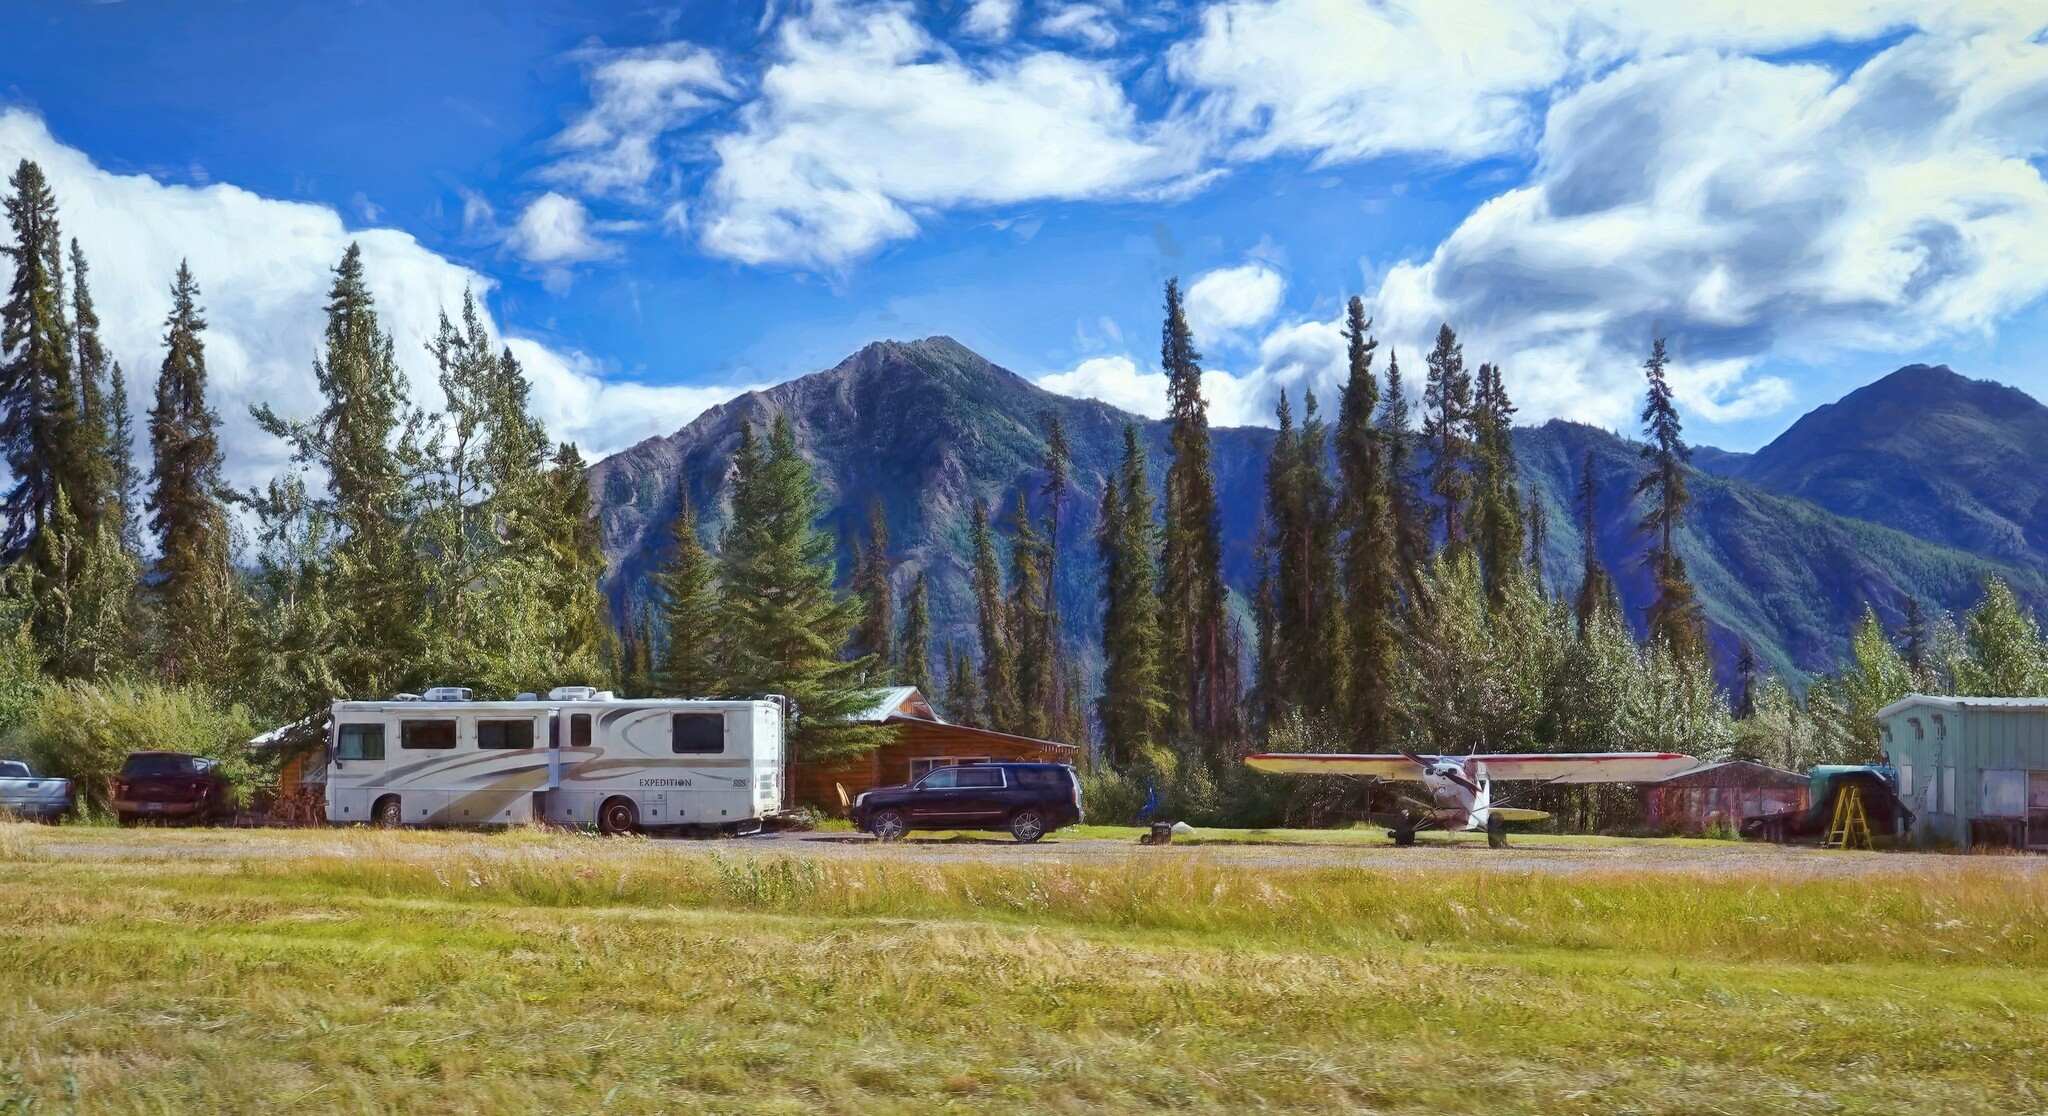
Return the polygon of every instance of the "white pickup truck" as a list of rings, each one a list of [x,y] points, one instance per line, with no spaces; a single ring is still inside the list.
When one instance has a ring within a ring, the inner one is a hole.
[[[66,779],[36,776],[25,762],[0,759],[0,816],[55,821],[70,810],[74,797],[72,781]]]

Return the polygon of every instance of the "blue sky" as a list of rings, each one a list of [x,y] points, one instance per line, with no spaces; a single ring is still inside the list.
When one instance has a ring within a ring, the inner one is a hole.
[[[1753,449],[1806,410],[1909,360],[1929,360],[2047,394],[2048,288],[2048,19],[2026,4],[1958,4],[1936,17],[1888,0],[1816,0],[1767,17],[1734,0],[1700,0],[1678,15],[1652,2],[1363,4],[1328,0],[938,0],[932,3],[744,4],[30,4],[11,13],[11,70],[0,83],[0,157],[50,160],[67,224],[93,257],[103,310],[134,307],[114,346],[129,367],[151,368],[167,264],[190,253],[212,307],[225,412],[262,397],[307,406],[322,272],[350,236],[372,237],[372,272],[404,348],[466,284],[484,289],[495,320],[540,371],[536,399],[551,426],[600,454],[669,428],[731,392],[829,366],[870,339],[946,333],[1047,386],[1155,411],[1159,284],[1181,275],[1209,358],[1218,421],[1264,421],[1276,391],[1332,382],[1341,299],[1360,293],[1416,375],[1424,341],[1445,317],[1466,337],[1468,360],[1502,360],[1526,420],[1561,415],[1630,428],[1637,362],[1653,331],[1670,333],[1695,441]],[[230,462],[260,472],[275,454],[235,419]]]

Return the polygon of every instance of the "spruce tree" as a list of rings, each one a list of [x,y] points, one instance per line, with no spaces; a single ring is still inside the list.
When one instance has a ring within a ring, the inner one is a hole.
[[[848,650],[852,657],[871,657],[878,671],[886,674],[896,662],[895,646],[894,591],[891,578],[893,563],[889,555],[889,537],[885,513],[879,497],[872,497],[867,508],[867,536],[856,544],[852,589],[862,606],[862,619],[854,631]]]
[[[1548,509],[1533,484],[1528,492],[1524,517],[1527,527],[1527,565],[1531,579],[1540,588],[1547,592],[1545,560],[1545,554],[1548,544]]]
[[[1045,416],[1047,430],[1044,469],[1047,476],[1040,492],[1046,501],[1047,516],[1043,558],[1044,597],[1042,609],[1043,643],[1048,657],[1047,718],[1049,723],[1057,722],[1070,703],[1066,682],[1066,657],[1062,639],[1058,600],[1059,544],[1065,502],[1071,486],[1071,450],[1058,412],[1049,410]]]
[[[1433,454],[1430,469],[1430,490],[1442,509],[1445,549],[1452,554],[1462,553],[1468,544],[1469,526],[1465,519],[1471,482],[1467,470],[1472,420],[1471,378],[1464,366],[1462,348],[1448,322],[1441,326],[1434,348],[1427,357],[1423,435]]]
[[[1517,488],[1517,468],[1512,437],[1512,420],[1516,409],[1507,394],[1499,365],[1481,364],[1471,417],[1476,474],[1472,488],[1472,508],[1467,521],[1476,539],[1483,577],[1489,600],[1497,604],[1503,599],[1508,582],[1523,563],[1524,534]]]
[[[611,634],[607,621],[609,608],[599,583],[606,570],[601,531],[591,502],[587,478],[588,466],[573,443],[559,443],[537,487],[543,505],[538,532],[547,561],[535,588],[551,619],[543,626],[537,643],[546,656],[537,670],[548,677],[571,681],[599,677],[610,650]],[[650,616],[644,625],[652,637],[654,626]]]
[[[1600,560],[1598,547],[1599,533],[1597,491],[1592,450],[1588,450],[1583,457],[1576,492],[1576,499],[1582,547],[1583,578],[1576,598],[1575,613],[1581,637],[1588,636],[1598,612],[1614,599],[1614,590],[1611,578]]]
[[[1756,709],[1755,696],[1758,668],[1754,650],[1746,639],[1740,643],[1736,668],[1737,692],[1732,714],[1739,720],[1746,720],[1755,715]]]
[[[721,626],[728,639],[727,669],[732,687],[739,692],[784,694],[801,713],[791,740],[795,762],[815,762],[871,750],[886,739],[889,731],[852,720],[871,707],[875,695],[865,681],[874,668],[867,658],[845,659],[841,654],[861,616],[860,601],[834,590],[834,540],[815,526],[820,513],[820,489],[811,465],[800,455],[788,416],[778,414],[766,445],[757,448],[736,480],[732,514],[720,551],[720,579],[725,616]]]
[[[138,513],[141,479],[134,463],[135,444],[129,400],[122,365],[116,360],[112,365],[108,400],[109,451],[113,464],[113,502],[119,517],[119,536],[130,557],[140,558],[142,518]]]
[[[1033,526],[1027,499],[1021,490],[1017,493],[1011,548],[1011,591],[1007,609],[1007,628],[1013,635],[1016,720],[1003,730],[1043,739],[1051,732],[1053,680],[1057,668],[1047,630],[1044,611],[1046,543]]]
[[[686,489],[681,494],[671,530],[674,547],[653,580],[660,593],[661,653],[656,668],[656,678],[663,692],[676,697],[709,696],[722,691],[718,662],[722,653],[717,638],[721,605],[713,559],[699,538],[696,512]]]
[[[1377,423],[1385,450],[1389,513],[1394,525],[1395,555],[1401,582],[1411,600],[1420,600],[1419,580],[1429,549],[1427,510],[1417,491],[1411,465],[1413,431],[1397,354],[1390,351],[1386,391]]]
[[[10,560],[25,554],[49,554],[61,548],[34,548],[40,531],[54,518],[58,487],[65,486],[75,510],[80,486],[90,469],[80,439],[80,397],[75,384],[68,324],[65,320],[61,240],[55,199],[38,164],[24,158],[8,181],[13,191],[4,202],[15,244],[1,249],[14,263],[6,304],[0,306],[0,452],[4,454],[11,482],[0,502],[0,559]],[[59,575],[46,567],[40,574],[47,581]]]
[[[973,720],[983,726],[1005,731],[1018,720],[1012,642],[1003,590],[1003,583],[986,502],[978,497],[973,506],[970,540],[973,550],[973,579],[981,654],[982,693],[985,704]]]
[[[1103,638],[1104,670],[1097,714],[1102,730],[1103,758],[1115,770],[1149,758],[1164,741],[1163,734],[1169,719],[1162,664],[1156,552],[1158,541],[1145,451],[1135,424],[1125,423],[1124,452],[1119,469],[1108,478],[1098,521],[1097,547],[1102,560]]]
[[[153,463],[148,510],[161,547],[154,581],[161,627],[158,660],[160,673],[168,682],[211,681],[220,655],[228,646],[225,624],[231,586],[228,527],[221,495],[221,455],[217,432],[219,417],[206,402],[207,375],[198,287],[189,268],[182,262],[171,290],[173,308],[166,321],[165,352],[149,417]]]
[[[900,657],[893,679],[901,684],[917,687],[928,699],[936,696],[929,658],[931,627],[927,575],[921,570],[913,583],[904,611],[904,619],[897,646]]]
[[[1668,645],[1681,657],[1704,645],[1703,623],[1695,596],[1674,538],[1690,502],[1685,473],[1690,454],[1666,376],[1667,357],[1664,339],[1656,338],[1644,366],[1647,388],[1642,418],[1646,442],[1640,454],[1646,466],[1634,489],[1635,495],[1650,497],[1650,507],[1639,522],[1639,528],[1655,536],[1646,559],[1656,584],[1657,597],[1650,610],[1648,628],[1653,641]]]
[[[1266,667],[1269,701],[1315,715],[1335,710],[1342,676],[1339,647],[1341,614],[1337,601],[1339,587],[1335,559],[1336,519],[1326,466],[1328,435],[1311,390],[1305,394],[1304,425],[1296,432],[1284,390],[1277,406],[1280,427],[1268,465],[1268,543],[1274,556],[1272,663]]]
[[[74,452],[83,465],[72,489],[80,524],[89,534],[111,517],[118,531],[119,521],[113,493],[119,479],[112,453],[112,435],[105,398],[110,360],[100,336],[100,320],[95,309],[88,282],[89,266],[77,239],[70,240],[72,295],[72,333],[75,347],[74,368],[80,394],[79,423]]]
[[[1346,623],[1346,723],[1352,744],[1362,751],[1387,747],[1391,737],[1399,580],[1399,544],[1387,440],[1375,423],[1380,394],[1372,366],[1377,344],[1360,298],[1353,296],[1346,310],[1347,379],[1341,400],[1335,447],[1342,485],[1339,507],[1344,543],[1343,598]]]
[[[1163,659],[1174,676],[1170,686],[1179,744],[1216,763],[1239,734],[1238,702],[1240,698],[1236,646],[1227,617],[1227,600],[1221,572],[1222,545],[1206,402],[1201,392],[1201,360],[1185,317],[1177,279],[1166,282],[1161,362],[1167,378],[1171,460],[1166,479],[1162,557],[1162,612],[1167,629]]]
[[[986,704],[981,691],[979,674],[969,654],[956,644],[949,643],[947,651],[947,685],[942,707],[945,718],[951,722],[977,727],[982,727]]]
[[[1926,616],[1918,599],[1910,596],[1906,599],[1904,622],[1901,634],[1902,654],[1916,681],[1927,679],[1928,674],[1928,651],[1930,635]]]

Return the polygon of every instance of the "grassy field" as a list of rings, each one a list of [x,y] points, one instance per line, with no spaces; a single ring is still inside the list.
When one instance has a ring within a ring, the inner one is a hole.
[[[936,864],[881,857],[681,855],[656,843],[540,834],[305,833],[303,855],[195,859],[180,850],[241,835],[213,830],[145,844],[140,834],[3,825],[0,841],[0,1112],[327,1111],[1083,1112],[1146,1109],[1424,1112],[2025,1112],[2048,1106],[2048,880],[1987,858],[1924,857],[1925,868],[1880,878],[1786,881],[1755,876],[1393,874],[1331,869],[1255,873],[1205,862],[1201,850],[1124,864]]]

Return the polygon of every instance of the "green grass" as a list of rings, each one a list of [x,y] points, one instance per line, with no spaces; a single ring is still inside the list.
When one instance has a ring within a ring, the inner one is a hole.
[[[1272,845],[1348,847],[1376,847],[1391,844],[1388,832],[1380,826],[1361,824],[1339,829],[1237,829],[1198,827],[1193,835],[1174,837],[1175,845]],[[1680,837],[1638,838],[1585,834],[1560,834],[1535,831],[1514,831],[1510,839],[1514,846],[1531,849],[1580,849],[1633,847],[1727,847],[1727,840]],[[1050,840],[1103,839],[1135,843],[1148,829],[1138,826],[1082,824],[1059,830]],[[906,840],[921,842],[1008,840],[1005,835],[983,831],[918,831]],[[1418,835],[1419,842],[1484,846],[1485,833],[1426,831]],[[852,832],[852,824],[836,819],[820,826],[820,830]]]
[[[2025,861],[1926,857],[1924,870],[1793,883],[1759,876],[1430,874],[1331,869],[1249,872],[1190,855],[1097,865],[933,863],[881,856],[797,857],[546,834],[264,833],[261,855],[191,860],[180,851],[252,840],[232,831],[149,834],[0,825],[0,1111],[349,1111],[1074,1112],[1126,1110],[1464,1112],[2004,1112],[2048,1106],[2048,881]],[[51,845],[82,843],[93,855],[60,858]]]

